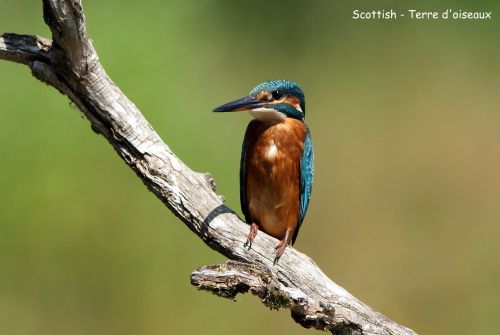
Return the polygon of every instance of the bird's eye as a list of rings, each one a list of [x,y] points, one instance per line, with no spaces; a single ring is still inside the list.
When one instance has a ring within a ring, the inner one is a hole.
[[[281,91],[277,90],[272,92],[272,97],[274,100],[278,100],[283,97],[283,93]]]

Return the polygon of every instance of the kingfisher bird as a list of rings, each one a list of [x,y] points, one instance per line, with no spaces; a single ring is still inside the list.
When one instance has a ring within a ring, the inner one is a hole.
[[[240,164],[240,199],[242,211],[250,229],[245,245],[250,248],[259,228],[266,233],[280,240],[275,248],[276,252],[275,263],[279,260],[287,246],[295,242],[309,204],[313,179],[314,169],[313,165],[314,157],[310,131],[304,122],[305,112],[305,100],[303,92],[297,84],[286,80],[276,80],[263,83],[255,87],[248,96],[225,104],[215,108],[213,112],[226,112],[247,111],[255,118],[248,124],[243,143]]]

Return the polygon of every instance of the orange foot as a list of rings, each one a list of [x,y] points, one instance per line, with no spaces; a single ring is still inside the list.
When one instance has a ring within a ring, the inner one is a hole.
[[[256,223],[252,223],[250,227],[250,231],[248,235],[247,240],[244,245],[244,247],[247,247],[247,245],[249,250],[250,250],[254,239],[257,234],[258,230],[258,226]]]
[[[275,248],[276,252],[276,256],[274,260],[274,264],[276,265],[280,258],[283,254],[286,248],[291,241],[291,231],[289,230],[287,230],[283,239],[281,240],[280,241]]]

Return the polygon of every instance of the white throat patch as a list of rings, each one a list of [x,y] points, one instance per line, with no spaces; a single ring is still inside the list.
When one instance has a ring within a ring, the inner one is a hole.
[[[249,112],[252,116],[260,121],[266,122],[271,121],[280,121],[285,119],[286,118],[285,114],[280,112],[273,109],[272,109],[261,107],[262,108],[257,108],[250,110],[249,111]]]

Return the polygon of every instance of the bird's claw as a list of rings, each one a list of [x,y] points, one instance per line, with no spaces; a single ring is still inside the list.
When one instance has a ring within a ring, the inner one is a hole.
[[[254,223],[252,223],[250,227],[250,230],[248,235],[247,240],[244,244],[245,249],[247,246],[249,251],[250,250],[254,239],[257,234],[258,230],[258,225]]]
[[[282,255],[276,255],[273,262],[273,265],[277,265],[278,262],[281,256]]]
[[[247,238],[247,239],[243,246],[246,248],[248,247],[248,251],[249,249],[250,251],[252,244],[253,241],[251,239]]]
[[[283,254],[286,248],[290,242],[290,232],[288,229],[287,231],[284,238],[283,239],[279,241],[279,243],[275,246],[276,254],[273,264],[276,265]]]

